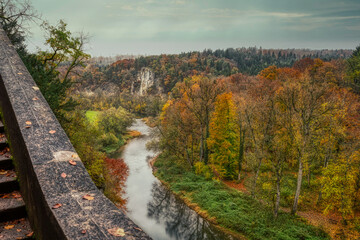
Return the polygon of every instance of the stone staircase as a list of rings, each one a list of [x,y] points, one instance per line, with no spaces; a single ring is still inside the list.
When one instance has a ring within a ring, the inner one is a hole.
[[[29,222],[26,217],[26,211],[24,202],[19,191],[19,185],[13,163],[11,158],[11,154],[5,133],[3,124],[0,120],[0,240],[11,239],[31,239],[33,234]]]

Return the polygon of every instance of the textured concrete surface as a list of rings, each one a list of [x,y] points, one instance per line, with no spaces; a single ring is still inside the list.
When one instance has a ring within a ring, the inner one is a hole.
[[[25,202],[30,222],[38,239],[151,239],[146,234],[100,192],[93,183],[65,133],[51,110],[2,29],[0,29],[0,107],[5,114],[4,119],[13,153],[20,181],[20,189]],[[125,237],[115,237],[107,231],[113,228],[120,228],[125,230]],[[94,200],[86,200],[82,198],[87,194],[93,196]],[[69,164],[69,159],[77,162],[75,166]],[[52,208],[56,204],[63,204],[58,208]],[[63,172],[67,174],[66,178],[60,177]],[[50,130],[55,130],[55,134],[49,134]],[[26,123],[30,121],[31,125]]]

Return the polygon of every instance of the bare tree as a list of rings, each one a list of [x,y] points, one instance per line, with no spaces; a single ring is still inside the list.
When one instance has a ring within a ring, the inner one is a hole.
[[[7,34],[12,43],[18,48],[22,47],[26,35],[29,34],[28,30],[27,23],[31,21],[35,21],[40,18],[39,14],[35,11],[31,4],[29,0],[0,0],[0,23],[2,27]]]

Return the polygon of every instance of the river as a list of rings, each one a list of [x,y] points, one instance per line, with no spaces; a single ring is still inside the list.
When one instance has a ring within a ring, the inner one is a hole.
[[[155,153],[146,149],[146,144],[151,138],[149,134],[151,129],[141,120],[137,119],[130,129],[138,131],[142,133],[141,137],[131,140],[125,147],[120,157],[124,159],[129,168],[129,175],[127,179],[125,191],[126,191],[128,216],[155,240],[183,240],[217,239],[221,240],[232,239],[231,237],[223,233],[201,217],[173,194],[153,175],[149,160],[153,158]]]

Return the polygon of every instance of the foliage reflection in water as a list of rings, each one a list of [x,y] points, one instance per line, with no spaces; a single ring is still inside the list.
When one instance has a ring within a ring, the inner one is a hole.
[[[148,203],[148,216],[154,219],[158,222],[165,221],[166,232],[171,238],[176,239],[231,239],[220,232],[214,227],[197,214],[179,199],[172,194],[170,190],[166,189],[160,182],[154,182],[152,190],[152,201]]]
[[[152,170],[148,162],[155,153],[146,149],[146,143],[151,140],[150,133],[150,128],[142,121],[138,119],[130,129],[142,132],[143,136],[129,142],[126,146],[121,156],[129,167],[129,175],[126,184],[125,192],[126,191],[128,215],[136,223],[155,240],[169,240],[173,239],[178,240],[182,239],[186,240],[201,239],[218,239],[220,240],[233,239],[220,231],[198,215],[196,212],[191,209],[182,201],[176,197],[166,188],[162,184],[152,173]]]

